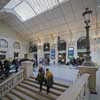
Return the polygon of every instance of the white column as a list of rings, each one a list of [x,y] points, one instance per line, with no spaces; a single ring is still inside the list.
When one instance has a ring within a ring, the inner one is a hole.
[[[68,42],[66,40],[66,64],[68,61]]]
[[[33,76],[33,63],[30,61],[25,61],[21,63],[22,65],[22,69],[24,69],[24,78],[26,79],[32,76]]]
[[[38,60],[38,65],[39,63],[40,58],[44,58],[43,45],[39,45],[38,48],[37,52]]]

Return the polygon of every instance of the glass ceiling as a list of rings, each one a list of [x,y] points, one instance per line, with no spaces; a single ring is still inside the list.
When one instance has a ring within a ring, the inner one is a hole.
[[[10,9],[14,11],[18,17],[19,19],[20,17],[20,20],[24,22],[25,21],[32,18],[33,17],[34,17],[48,10],[49,10],[63,2],[67,0],[12,0],[3,8],[8,9]]]

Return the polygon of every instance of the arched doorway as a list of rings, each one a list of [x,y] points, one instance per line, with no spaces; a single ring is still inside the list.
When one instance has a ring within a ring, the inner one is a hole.
[[[84,57],[86,54],[87,41],[85,36],[82,37],[81,36],[77,42],[77,52],[79,57]]]
[[[59,38],[58,39],[58,63],[62,64],[66,64],[66,41],[62,40]]]
[[[43,48],[44,54],[45,64],[49,65],[50,61],[50,43],[44,43]]]

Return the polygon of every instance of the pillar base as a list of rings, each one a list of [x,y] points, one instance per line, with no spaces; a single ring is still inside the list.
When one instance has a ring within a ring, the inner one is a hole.
[[[89,78],[89,90],[91,94],[97,94],[96,87],[96,71],[99,69],[97,67],[91,66],[79,66],[79,70],[81,75],[85,73],[88,73],[90,75]]]

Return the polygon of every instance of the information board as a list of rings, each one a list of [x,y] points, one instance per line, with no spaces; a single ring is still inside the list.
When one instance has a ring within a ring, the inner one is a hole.
[[[71,59],[74,57],[74,48],[73,47],[69,47],[68,50],[68,58]]]
[[[50,54],[51,59],[55,59],[55,49],[51,49]]]

